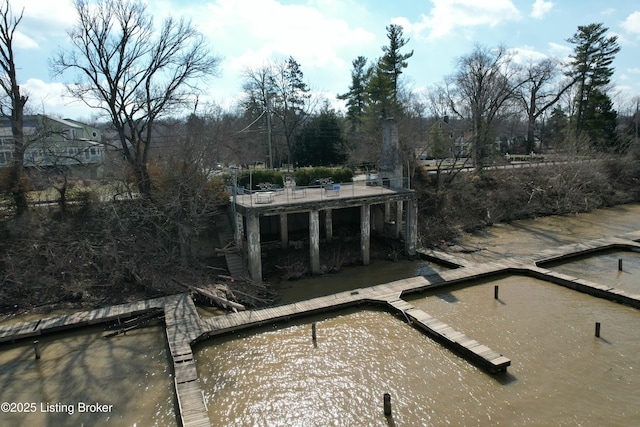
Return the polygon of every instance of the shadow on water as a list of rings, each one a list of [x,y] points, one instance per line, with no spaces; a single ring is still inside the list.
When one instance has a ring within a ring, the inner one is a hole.
[[[171,425],[177,422],[174,413],[173,400],[173,389],[169,371],[169,356],[164,345],[163,333],[160,327],[145,328],[120,337],[104,339],[102,327],[86,327],[72,332],[64,332],[38,337],[41,358],[36,361],[33,340],[27,340],[0,346],[0,387],[3,391],[3,400],[19,402],[36,402],[37,410],[32,413],[8,414],[2,425],[37,425],[54,427],[72,425],[140,424]],[[112,405],[108,411],[80,411],[80,403],[91,404]],[[47,412],[48,405],[61,405]],[[148,345],[151,341],[160,345]]]
[[[456,298],[453,294],[449,293],[444,293],[446,294],[437,294],[436,296],[442,300],[449,303],[455,303],[459,302],[458,298]]]
[[[614,344],[610,341],[604,338],[600,337],[595,337],[595,341],[596,340],[608,345],[612,345]]]
[[[518,378],[510,372],[508,371],[501,373],[492,375],[492,378],[501,385],[507,385],[515,383],[518,381]]]

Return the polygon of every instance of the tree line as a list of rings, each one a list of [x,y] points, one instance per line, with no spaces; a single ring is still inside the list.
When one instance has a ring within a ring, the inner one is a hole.
[[[415,166],[417,153],[435,157],[465,157],[480,171],[506,150],[564,150],[586,147],[608,152],[624,152],[637,134],[637,108],[621,115],[614,109],[611,94],[612,62],[620,49],[616,36],[607,36],[608,29],[599,22],[582,26],[567,40],[574,47],[567,63],[555,58],[517,62],[513,51],[503,46],[491,47],[476,45],[471,52],[458,58],[453,72],[440,83],[424,91],[411,90],[402,77],[412,58],[401,26],[393,24],[386,27],[387,44],[381,47],[381,56],[372,60],[360,55],[353,60],[349,87],[335,98],[345,103],[346,111],[333,109],[330,100],[317,95],[305,80],[301,65],[293,56],[243,70],[242,99],[233,110],[226,111],[215,105],[199,105],[198,99],[211,78],[217,75],[222,60],[213,55],[206,39],[187,20],[168,17],[157,29],[145,3],[124,0],[74,1],[78,21],[68,32],[72,47],[51,57],[51,71],[71,78],[70,94],[103,114],[112,137],[106,142],[116,150],[137,190],[145,199],[154,200],[153,169],[159,167],[196,172],[203,177],[220,163],[247,165],[260,162],[271,168],[347,164],[377,164],[383,118],[396,118],[405,165]],[[7,0],[0,4],[0,61],[3,98],[1,114],[11,119],[14,153],[7,186],[19,215],[27,210],[27,180],[22,163],[27,142],[22,127],[28,97],[21,94],[14,54],[14,38],[24,14],[14,14]],[[495,143],[507,137],[511,141],[503,146]],[[464,142],[457,146],[451,141],[459,137]]]

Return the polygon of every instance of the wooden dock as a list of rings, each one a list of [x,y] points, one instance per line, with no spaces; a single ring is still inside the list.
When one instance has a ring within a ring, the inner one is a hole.
[[[0,325],[0,343],[4,342],[13,341],[85,326],[110,322],[137,316],[148,312],[155,309],[163,309],[167,298],[159,298],[146,300],[128,304],[124,304],[106,307],[88,311],[83,311],[56,317],[52,317],[26,322],[4,325]]]
[[[442,256],[442,262],[458,265],[455,269],[427,276],[418,276],[388,283],[349,291],[290,304],[200,319],[190,294],[183,294],[79,312],[68,315],[0,326],[0,343],[24,339],[68,329],[125,319],[160,309],[164,310],[167,340],[174,368],[174,382],[182,425],[190,427],[211,426],[205,401],[193,356],[191,345],[196,341],[239,330],[363,304],[378,304],[403,314],[404,318],[423,330],[428,335],[475,364],[492,373],[504,372],[511,363],[509,359],[481,344],[410,304],[402,299],[402,296],[502,274],[520,274],[538,278],[596,296],[640,308],[640,295],[547,270],[544,264],[604,250],[640,250],[640,231],[621,236],[578,243],[547,250],[535,255],[511,258],[476,264],[470,264],[450,256]],[[431,251],[429,257],[442,255]]]
[[[207,427],[211,425],[204,397],[193,356],[191,345],[203,332],[201,321],[191,297],[188,293],[169,298],[164,308],[165,314],[166,334],[174,369],[174,382],[181,420],[184,427]]]
[[[507,368],[512,363],[509,359],[474,340],[434,317],[421,310],[416,308],[403,300],[400,299],[387,302],[391,307],[407,316],[412,322],[423,330],[429,336],[454,352],[466,358],[480,367],[492,373],[505,372]]]

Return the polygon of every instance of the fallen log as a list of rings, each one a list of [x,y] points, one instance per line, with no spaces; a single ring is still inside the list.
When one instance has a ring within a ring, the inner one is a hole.
[[[244,311],[247,309],[244,305],[231,301],[230,301],[204,289],[183,283],[175,279],[172,279],[177,283],[188,288],[192,291],[206,298],[215,303],[223,308],[232,310],[236,312],[239,311]]]
[[[138,317],[133,318],[121,323],[110,326],[109,329],[119,328],[115,331],[103,336],[105,338],[110,338],[116,336],[120,334],[125,334],[130,331],[136,329],[146,326],[150,322],[159,320],[164,319],[164,314],[163,310],[155,310],[145,314]]]
[[[204,297],[209,299],[215,302],[223,308],[231,309],[235,312],[240,311],[245,311],[246,307],[243,305],[226,299],[218,296],[206,290],[201,288],[191,287],[192,290],[197,293]]]

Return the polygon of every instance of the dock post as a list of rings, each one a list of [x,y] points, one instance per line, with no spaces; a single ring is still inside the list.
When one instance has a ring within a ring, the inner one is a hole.
[[[315,341],[316,341],[317,337],[316,332],[316,322],[313,322],[312,325],[312,340]]]
[[[500,286],[496,285],[494,287],[494,299],[499,299],[499,287]]]
[[[38,340],[34,340],[33,343],[35,354],[35,359],[38,360],[41,358],[41,354]]]
[[[596,322],[595,327],[595,337],[600,337],[601,322]]]
[[[384,413],[386,417],[391,416],[392,412],[391,407],[391,397],[389,393],[385,393],[384,396]]]
[[[623,269],[622,264],[623,266],[623,262],[622,259],[619,259],[618,262],[618,271],[622,271]]]

